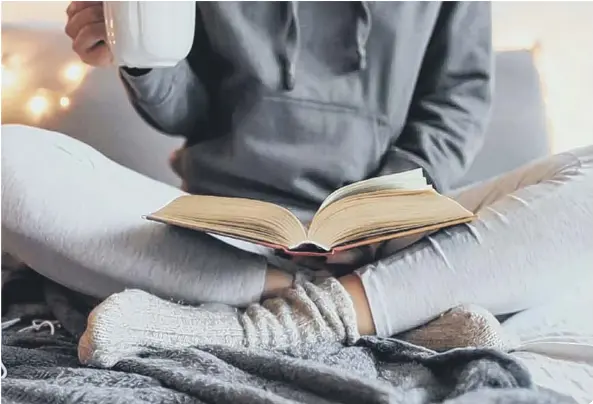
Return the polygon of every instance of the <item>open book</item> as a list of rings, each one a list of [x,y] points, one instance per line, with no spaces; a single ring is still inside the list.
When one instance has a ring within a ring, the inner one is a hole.
[[[327,197],[318,210],[308,227],[287,209],[271,203],[250,199],[195,195],[180,196],[156,212],[145,217],[149,220],[243,240],[282,250],[289,254],[324,255],[372,243],[436,229],[470,221],[475,215],[451,199],[438,193],[426,182],[421,169],[378,177],[352,184],[339,189]]]

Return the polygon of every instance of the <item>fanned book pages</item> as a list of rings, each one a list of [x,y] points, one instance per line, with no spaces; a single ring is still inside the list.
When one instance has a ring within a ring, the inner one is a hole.
[[[421,169],[377,177],[342,187],[327,197],[308,226],[299,221],[295,215],[283,207],[270,203],[251,199],[195,195],[180,196],[156,212],[146,216],[148,220],[243,240],[282,250],[289,254],[301,255],[326,255],[360,246],[437,229],[471,221],[475,215],[455,201],[437,192],[426,182]]]

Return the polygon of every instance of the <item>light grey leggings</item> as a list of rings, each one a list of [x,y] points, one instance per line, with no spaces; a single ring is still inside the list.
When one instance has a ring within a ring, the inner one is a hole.
[[[162,296],[193,302],[216,301],[240,306],[259,299],[263,289],[266,266],[265,250],[234,242],[240,249],[214,237],[170,228],[143,220],[142,216],[155,210],[184,192],[140,175],[109,160],[88,146],[61,134],[20,126],[4,126],[2,130],[2,250],[14,255],[43,275],[72,289],[100,298],[128,287],[138,287]],[[554,156],[459,193],[455,196],[463,205],[479,213],[477,221],[433,234],[402,250],[397,242],[386,245],[382,253],[387,257],[357,270],[363,282],[379,336],[388,336],[421,324],[458,303],[477,303],[497,314],[512,313],[534,306],[593,280],[593,146]]]

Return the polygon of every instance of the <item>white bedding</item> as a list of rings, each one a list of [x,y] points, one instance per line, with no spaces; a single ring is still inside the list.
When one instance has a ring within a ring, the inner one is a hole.
[[[505,330],[515,333],[521,341],[520,346],[511,354],[521,360],[530,371],[536,384],[572,397],[579,403],[588,404],[593,403],[593,285],[582,285],[581,291],[559,301],[534,309],[527,310],[512,317],[503,324]]]

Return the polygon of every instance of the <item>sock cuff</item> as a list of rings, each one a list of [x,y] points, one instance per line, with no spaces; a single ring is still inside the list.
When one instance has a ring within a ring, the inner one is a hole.
[[[317,284],[309,282],[303,283],[302,286],[307,294],[316,305],[324,317],[329,318],[332,312],[338,316],[345,335],[345,343],[352,346],[360,337],[358,330],[357,320],[353,302],[349,294],[340,282],[335,277],[329,277]]]

